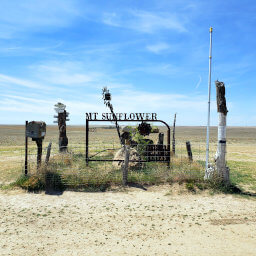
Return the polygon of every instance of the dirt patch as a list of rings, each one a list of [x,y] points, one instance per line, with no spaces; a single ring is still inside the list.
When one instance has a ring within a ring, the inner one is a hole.
[[[230,219],[216,219],[210,220],[210,223],[213,225],[227,225],[242,224],[246,224],[252,222],[256,222],[256,219],[249,219],[246,217],[242,218],[238,218]]]
[[[0,255],[141,255],[254,255],[256,250],[255,242],[256,232],[256,201],[228,195],[218,195],[210,196],[206,194],[195,195],[191,194],[179,195],[168,186],[154,186],[145,190],[133,187],[122,192],[88,193],[66,191],[60,196],[53,195],[25,193],[21,191],[0,192]]]

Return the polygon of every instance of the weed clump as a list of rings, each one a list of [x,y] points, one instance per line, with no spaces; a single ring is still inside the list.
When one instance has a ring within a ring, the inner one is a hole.
[[[193,182],[189,182],[191,183],[186,183],[186,187],[188,191],[195,193],[196,192],[195,185]]]
[[[18,179],[15,183],[15,185],[21,187],[21,188],[26,190],[30,192],[37,192],[43,190],[45,188],[44,184],[40,178],[36,176],[29,176],[23,175],[18,178]]]

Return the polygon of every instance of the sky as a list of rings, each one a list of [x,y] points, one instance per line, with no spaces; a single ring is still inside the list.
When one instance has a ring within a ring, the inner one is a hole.
[[[256,97],[255,80],[256,38],[255,34],[256,20],[256,2],[252,0],[237,1],[203,0],[96,0],[0,0],[0,124],[24,124],[25,120],[45,121],[48,125],[52,125],[54,120],[54,104],[61,102],[66,105],[66,109],[70,114],[70,125],[85,125],[85,112],[109,112],[103,102],[101,92],[106,85],[112,95],[112,102],[115,112],[152,112],[157,113],[158,118],[172,125],[174,113],[177,113],[177,125],[188,125],[199,126],[207,124],[209,53],[209,28],[213,26],[211,101],[211,125],[215,126],[219,123],[216,105],[215,80],[223,81],[226,86],[226,95],[228,111],[227,124],[231,126],[256,126]]]

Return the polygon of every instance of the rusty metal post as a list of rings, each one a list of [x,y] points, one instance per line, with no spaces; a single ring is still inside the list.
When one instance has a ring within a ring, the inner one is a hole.
[[[167,147],[168,155],[167,159],[168,169],[170,166],[170,152],[171,154],[170,149],[170,143],[171,145],[170,136],[170,129],[171,128],[167,127],[168,128],[167,137]]]
[[[86,119],[86,160],[85,158],[86,162],[86,166],[88,166],[89,162],[88,153],[89,147],[88,149],[89,139],[89,121],[90,120]]]
[[[172,135],[173,133],[172,147],[172,154],[175,155],[175,133],[176,119],[176,112],[174,116],[173,128],[173,132]]]
[[[26,177],[28,173],[28,138],[26,133],[27,129],[28,121],[26,121],[25,124],[25,173]]]

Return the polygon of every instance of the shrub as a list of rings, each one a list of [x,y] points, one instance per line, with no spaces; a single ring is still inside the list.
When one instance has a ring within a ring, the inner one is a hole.
[[[25,189],[30,192],[36,192],[44,189],[44,184],[39,177],[32,175],[34,176],[27,176],[23,175],[16,181],[16,185],[24,189]]]
[[[186,183],[186,187],[188,191],[193,192],[195,193],[196,191],[195,186],[193,182],[188,182],[190,183]]]

